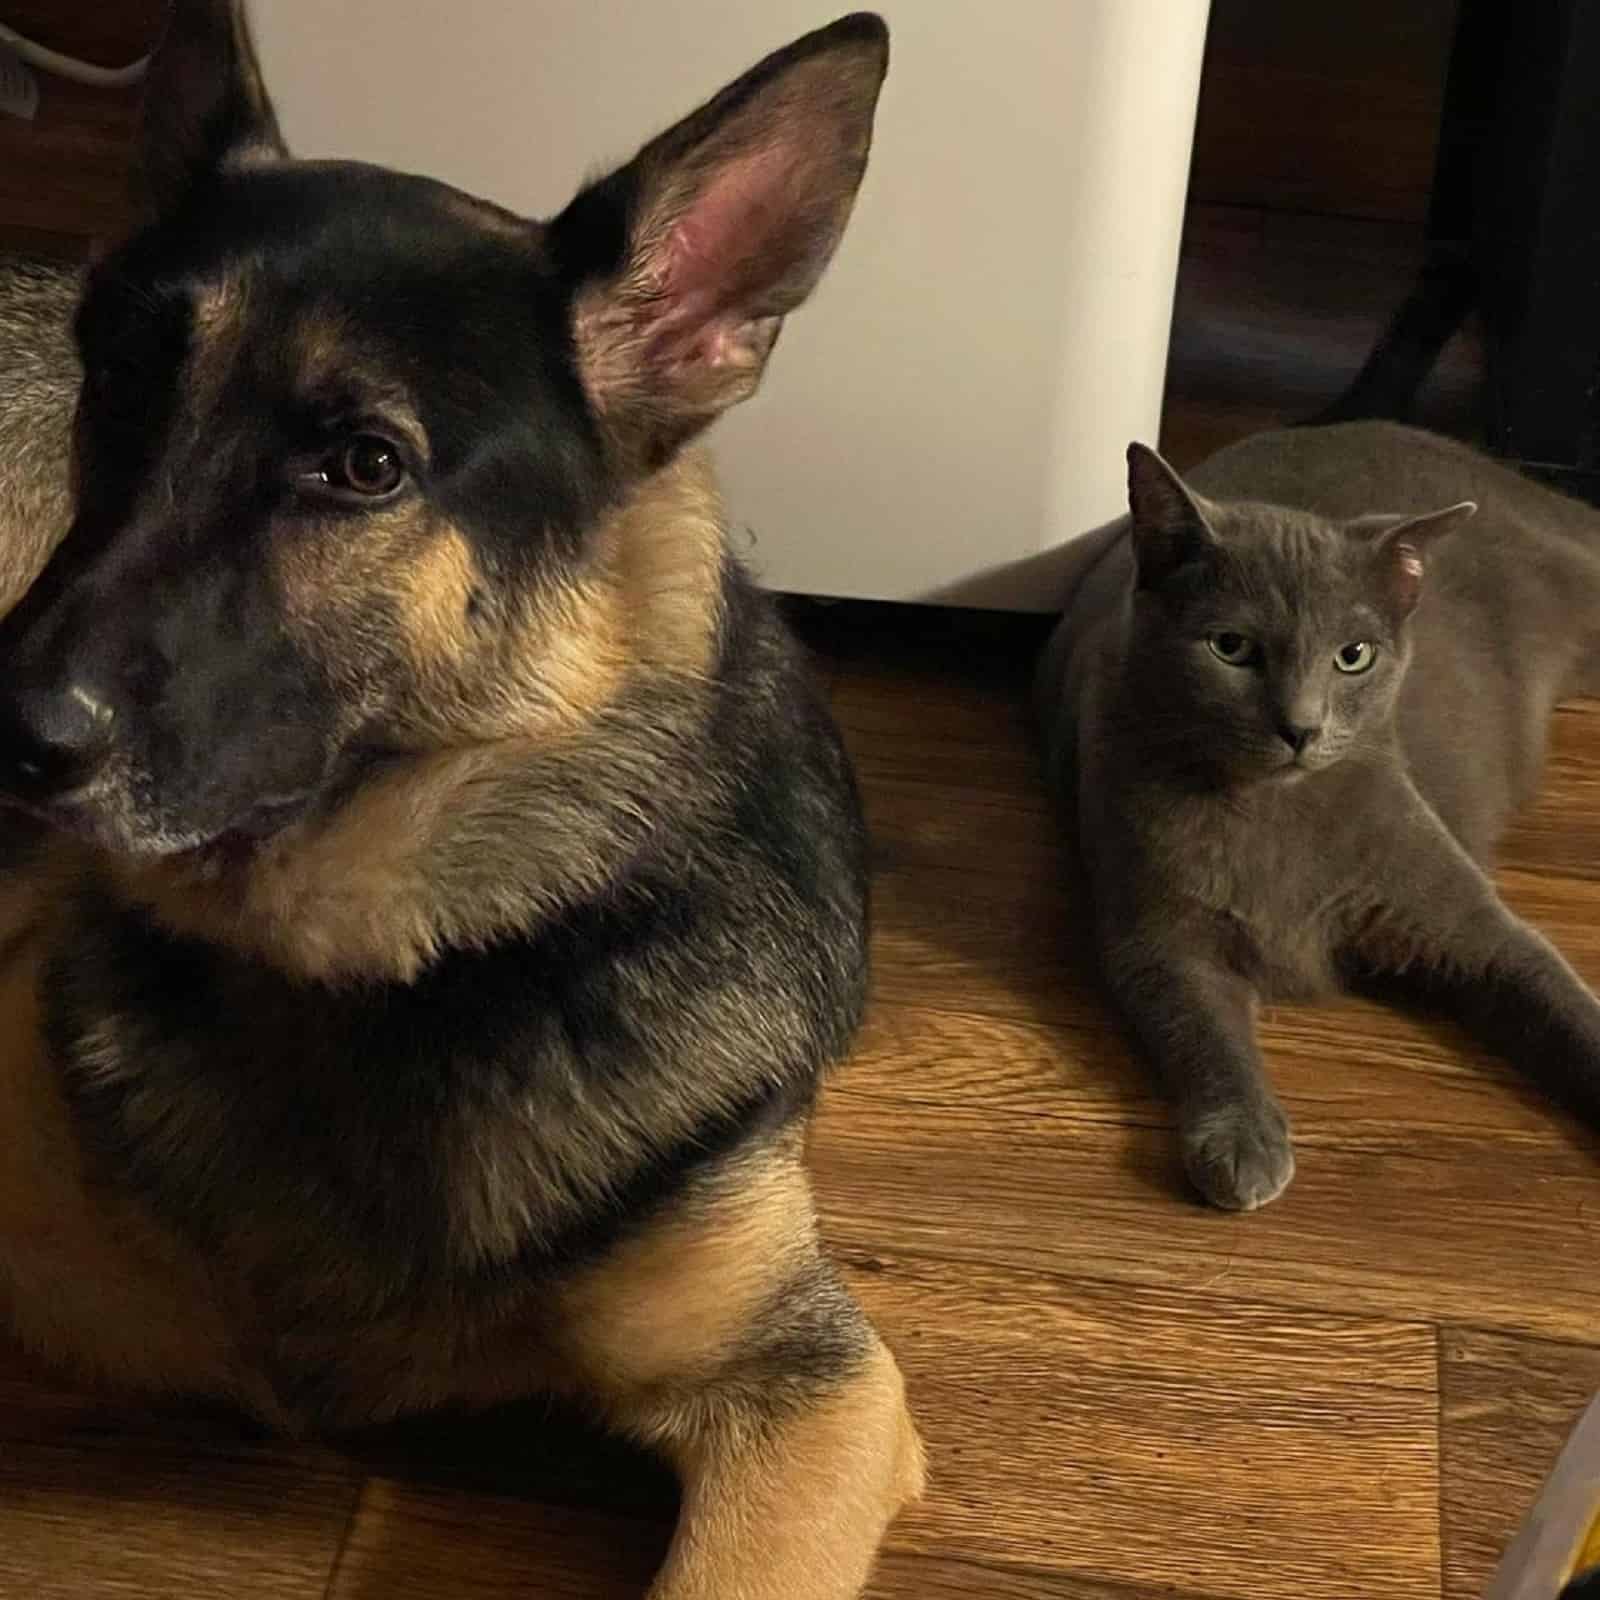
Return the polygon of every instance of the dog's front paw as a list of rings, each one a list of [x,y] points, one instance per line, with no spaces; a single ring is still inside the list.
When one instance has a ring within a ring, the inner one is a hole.
[[[1206,1110],[1187,1122],[1182,1132],[1185,1166],[1193,1183],[1210,1203],[1227,1210],[1250,1211],[1269,1203],[1285,1189],[1294,1175],[1295,1163],[1288,1121],[1279,1107],[1270,1099]]]

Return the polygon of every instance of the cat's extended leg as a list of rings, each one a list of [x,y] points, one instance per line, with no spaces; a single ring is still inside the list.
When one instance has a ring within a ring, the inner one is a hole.
[[[855,1600],[867,1578],[884,1528],[902,1504],[921,1491],[923,1464],[896,1363],[818,1249],[809,1192],[796,1147],[747,1158],[574,1282],[563,1307],[573,1363],[613,1424],[663,1451],[682,1475],[680,1526],[649,1600]]]
[[[1350,954],[1354,970],[1402,985],[1438,1006],[1519,1066],[1551,1093],[1600,1126],[1600,1002],[1548,939],[1504,906],[1488,877],[1440,830],[1431,847],[1414,839],[1408,864],[1404,901],[1385,907],[1364,930]]]
[[[1258,1209],[1281,1193],[1293,1177],[1294,1161],[1289,1125],[1267,1079],[1254,1032],[1258,998],[1255,988],[1210,954],[1179,948],[1177,940],[1150,941],[1137,936],[1102,943],[1102,962],[1111,990],[1138,1040],[1176,1100],[1185,1167],[1201,1194],[1220,1207],[1238,1210]]]

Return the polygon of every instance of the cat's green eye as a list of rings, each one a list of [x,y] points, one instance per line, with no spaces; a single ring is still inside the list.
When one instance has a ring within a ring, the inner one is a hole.
[[[1211,634],[1207,639],[1208,647],[1217,658],[1226,664],[1241,667],[1253,664],[1259,656],[1259,649],[1255,640],[1246,635],[1230,630],[1224,630]]]
[[[1360,674],[1369,670],[1375,662],[1377,649],[1370,641],[1352,641],[1340,648],[1335,654],[1335,665],[1340,672],[1352,675]]]

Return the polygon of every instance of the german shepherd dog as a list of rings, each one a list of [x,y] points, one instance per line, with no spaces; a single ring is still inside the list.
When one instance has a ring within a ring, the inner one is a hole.
[[[0,777],[10,825],[0,940],[0,1319],[41,1355],[108,1384],[224,1397],[290,1429],[339,1428],[426,1409],[564,1392],[666,1456],[684,1481],[683,1512],[654,1600],[842,1600],[859,1592],[888,1519],[920,1487],[921,1455],[896,1365],[820,1249],[801,1149],[820,1075],[845,1052],[863,1004],[867,944],[863,825],[838,735],[776,615],[730,554],[715,487],[691,440],[756,386],[785,316],[811,292],[840,238],[864,170],[888,41],[878,18],[853,15],[778,52],[542,224],[424,179],[346,162],[295,162],[285,152],[237,3],[179,0],[149,83],[141,165],[150,218],[88,271],[70,332],[75,281],[14,269],[0,288]]]

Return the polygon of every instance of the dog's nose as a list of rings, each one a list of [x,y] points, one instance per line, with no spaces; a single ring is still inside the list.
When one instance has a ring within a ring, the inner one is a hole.
[[[1296,756],[1301,755],[1321,735],[1321,726],[1301,724],[1289,721],[1283,721],[1278,724],[1278,734]]]
[[[106,702],[81,685],[73,684],[59,690],[22,689],[0,701],[0,786],[24,800],[45,800],[76,788],[90,778],[109,750],[113,717]]]

